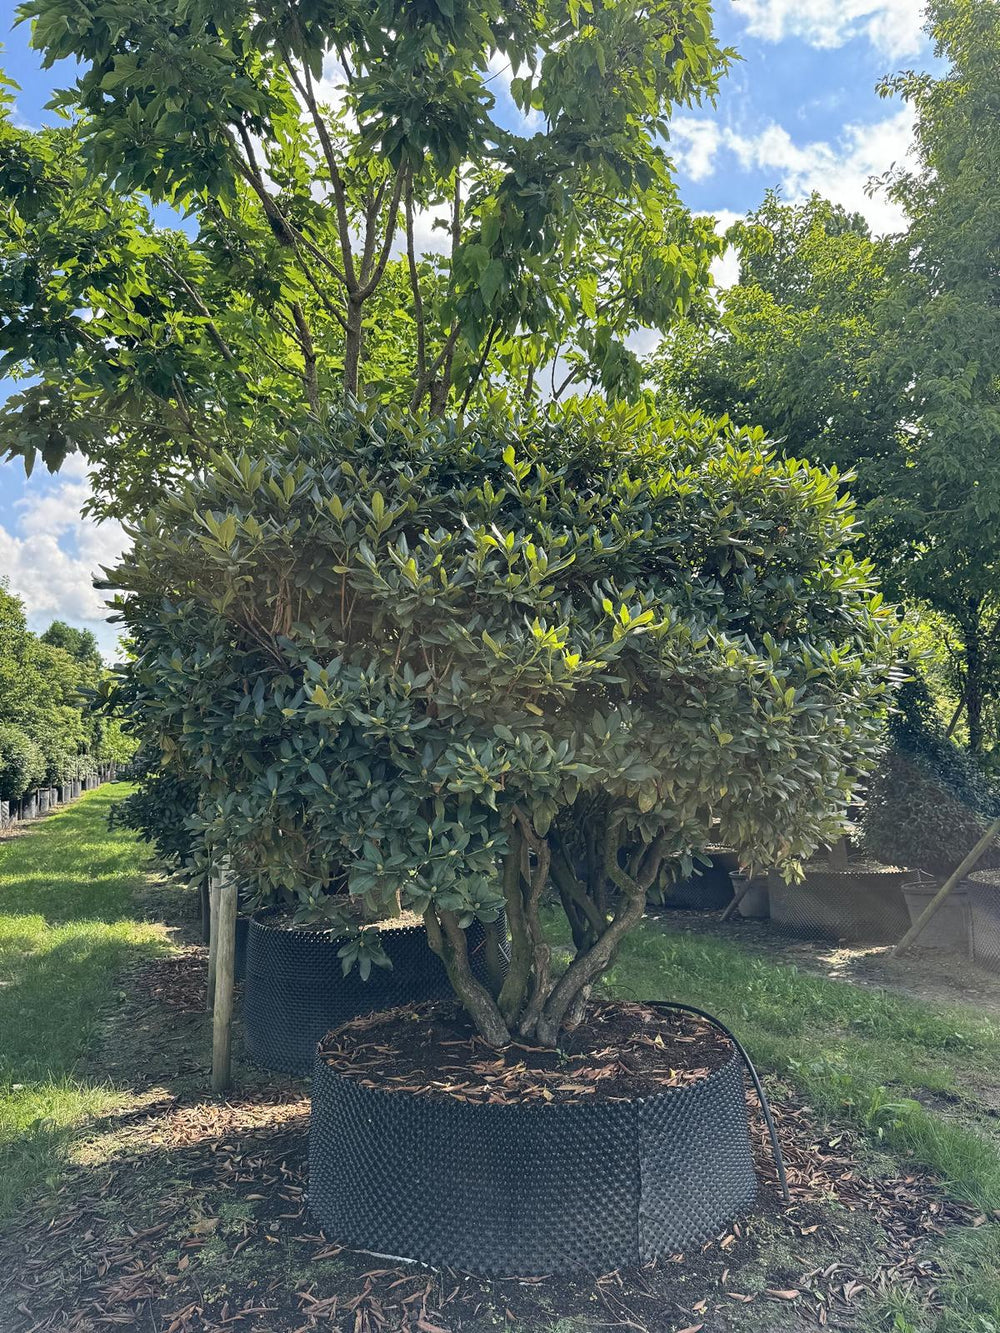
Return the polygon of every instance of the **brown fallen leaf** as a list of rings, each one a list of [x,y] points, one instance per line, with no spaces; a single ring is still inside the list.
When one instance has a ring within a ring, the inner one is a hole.
[[[793,1301],[799,1298],[802,1293],[797,1289],[766,1289],[766,1294],[778,1299],[789,1301]]]

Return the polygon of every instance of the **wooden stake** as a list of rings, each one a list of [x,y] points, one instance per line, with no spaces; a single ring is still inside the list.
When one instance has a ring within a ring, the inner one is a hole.
[[[739,905],[739,904],[754,886],[754,878],[747,876],[742,878],[744,878],[743,886],[739,891],[734,891],[734,895],[722,914],[719,922],[727,922]]]
[[[233,1006],[237,904],[236,882],[226,869],[223,873],[219,887],[218,908],[215,914],[216,962],[213,1020],[213,1046],[212,1091],[217,1092],[225,1091],[231,1083],[231,1025]]]
[[[209,876],[209,917],[208,928],[209,950],[206,1005],[207,1012],[212,1013],[214,1009],[215,990],[216,985],[218,933],[217,927],[219,911],[219,902],[222,880],[222,875],[214,871]]]
[[[894,951],[894,956],[899,956],[916,940],[962,878],[971,871],[980,860],[1000,832],[1000,818],[996,818],[977,843],[944,883],[900,941]]]

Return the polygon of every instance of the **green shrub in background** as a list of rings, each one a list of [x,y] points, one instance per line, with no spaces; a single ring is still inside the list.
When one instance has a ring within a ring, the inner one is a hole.
[[[18,728],[10,724],[0,724],[0,800],[18,801],[30,790],[40,784],[45,774],[45,757],[39,747]]]
[[[208,867],[203,845],[203,831],[194,827],[199,791],[197,783],[191,779],[180,778],[169,772],[150,770],[141,774],[134,789],[113,807],[112,817],[114,825],[133,829],[152,845],[161,864],[170,872],[192,882],[207,879]]]
[[[974,757],[947,737],[925,685],[917,679],[908,682],[899,692],[898,709],[889,723],[890,747],[870,780],[862,824],[863,847],[883,862],[920,869],[937,876],[950,874],[977,842],[992,819],[1000,815],[1000,784],[984,772]],[[980,861],[980,868],[1000,867],[1000,850],[993,848]]]
[[[502,406],[466,428],[385,416],[334,417],[328,435],[277,445],[269,456],[224,456],[149,514],[114,576],[117,609],[132,636],[135,658],[120,671],[116,699],[137,713],[170,772],[197,784],[205,838],[228,853],[259,902],[283,900],[342,924],[351,902],[375,916],[399,904],[423,915],[430,941],[483,1035],[500,1044],[514,1032],[553,1044],[642,912],[646,889],[664,864],[685,858],[714,832],[761,864],[788,866],[839,834],[846,801],[879,740],[878,712],[900,631],[873,588],[869,567],[852,558],[853,513],[834,476],[773,454],[760,434],[694,418],[662,423],[642,410],[580,402],[514,424]],[[513,952],[507,979],[485,988],[471,977],[462,928],[475,917],[492,924],[505,907]],[[563,978],[553,981],[537,908],[552,875],[574,930],[576,954]],[[576,856],[571,832],[588,829],[586,854]]]

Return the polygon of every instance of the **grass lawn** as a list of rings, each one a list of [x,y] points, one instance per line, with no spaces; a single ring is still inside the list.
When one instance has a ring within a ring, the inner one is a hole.
[[[701,1006],[731,1026],[762,1070],[779,1075],[806,1095],[811,1105],[839,1122],[848,1121],[897,1157],[941,1176],[953,1196],[985,1211],[1000,1208],[1000,1154],[977,1122],[976,1086],[982,1074],[1000,1069],[1000,1024],[964,1007],[947,1011],[885,990],[870,989],[816,976],[789,965],[770,963],[745,952],[738,944],[671,932],[654,919],[628,941],[608,980],[612,992],[623,997],[672,999]],[[924,1103],[946,1102],[953,1112],[947,1118]],[[965,1098],[967,1124],[958,1113]]]
[[[103,1009],[115,998],[117,977],[127,961],[165,948],[163,929],[140,919],[135,900],[143,851],[129,832],[107,829],[108,808],[127,790],[121,786],[106,785],[0,843],[0,1218],[10,1214],[31,1191],[58,1176],[69,1134],[84,1118],[110,1110],[123,1096],[108,1084],[81,1077],[80,1068]]]

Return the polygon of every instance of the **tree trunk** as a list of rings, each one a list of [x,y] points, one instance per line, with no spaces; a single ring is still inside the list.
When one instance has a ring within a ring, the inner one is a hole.
[[[431,906],[423,916],[430,948],[442,959],[453,990],[471,1018],[481,1036],[492,1046],[501,1048],[510,1043],[510,1034],[495,1001],[486,988],[474,977],[469,963],[465,933],[458,925],[454,914],[446,911],[439,913]]]
[[[344,366],[344,388],[347,393],[356,397],[359,391],[360,371],[363,348],[363,302],[352,293],[348,299],[345,339]]]
[[[984,667],[979,618],[977,613],[974,619],[967,620],[962,629],[966,663],[966,684],[965,699],[970,749],[974,755],[981,753],[983,737],[982,732],[982,721],[984,686]]]
[[[210,943],[211,929],[210,890],[208,875],[203,875],[199,882],[199,917],[202,942],[206,944]]]
[[[505,1022],[510,1026],[515,1026],[525,1005],[531,974],[532,962],[529,931],[525,920],[521,881],[521,867],[524,845],[519,827],[515,824],[510,831],[510,847],[503,862],[503,885],[508,923],[511,936],[511,954],[507,975],[500,993],[498,1005]]]

